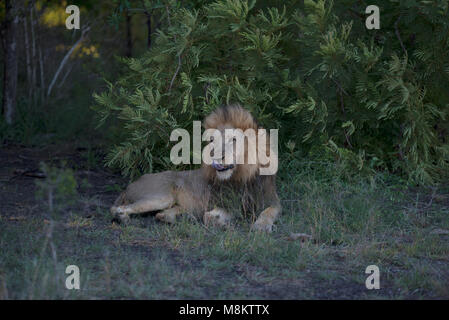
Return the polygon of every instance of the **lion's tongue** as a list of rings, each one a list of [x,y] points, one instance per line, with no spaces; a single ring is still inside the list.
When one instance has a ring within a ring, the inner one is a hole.
[[[214,161],[213,160],[212,167],[217,170],[222,170],[226,168],[222,165],[220,164],[219,164]]]

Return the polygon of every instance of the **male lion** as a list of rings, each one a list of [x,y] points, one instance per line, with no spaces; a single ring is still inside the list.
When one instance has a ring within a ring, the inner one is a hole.
[[[222,146],[225,156],[218,158],[213,157],[217,145],[211,140],[211,153],[213,161],[210,166],[204,162],[201,168],[196,170],[175,172],[171,171],[143,175],[140,179],[130,184],[124,192],[117,198],[110,210],[117,220],[127,223],[130,215],[158,211],[156,218],[162,221],[170,223],[175,222],[177,216],[183,213],[191,213],[201,217],[206,225],[227,226],[233,218],[251,215],[253,223],[252,230],[271,232],[275,220],[281,211],[280,201],[276,192],[275,173],[271,175],[260,175],[260,169],[266,167],[262,165],[258,159],[249,160],[248,147],[249,139],[245,139],[244,146],[240,151],[236,147],[235,138],[226,140],[225,129],[254,129],[257,133],[258,126],[250,113],[239,105],[232,105],[218,108],[205,119],[204,124],[205,129],[217,129],[222,138]],[[271,153],[270,158],[275,160],[277,166],[277,157],[270,148],[269,139],[266,139],[268,153]],[[243,149],[245,160],[242,165],[235,161]],[[226,163],[227,159],[232,159],[232,163]],[[226,157],[226,152],[230,153],[230,158]],[[260,213],[256,220],[256,214]]]

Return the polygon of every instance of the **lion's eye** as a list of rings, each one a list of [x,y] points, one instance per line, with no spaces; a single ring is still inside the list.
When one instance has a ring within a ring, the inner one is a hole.
[[[213,142],[214,141],[214,137],[212,135],[210,138],[210,142]]]
[[[236,138],[234,137],[232,140],[233,144],[234,143],[236,142]]]

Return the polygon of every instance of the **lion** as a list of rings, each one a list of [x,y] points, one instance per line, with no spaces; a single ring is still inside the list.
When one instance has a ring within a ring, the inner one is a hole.
[[[263,166],[258,159],[249,162],[248,147],[250,142],[246,138],[243,150],[245,158],[244,164],[240,164],[236,162],[239,150],[235,147],[235,138],[226,140],[224,133],[226,129],[253,129],[257,131],[259,127],[250,112],[239,105],[229,105],[218,108],[205,118],[203,125],[205,129],[217,129],[222,138],[222,145],[225,155],[220,158],[214,158],[214,150],[219,147],[211,138],[211,148],[212,164],[207,164],[203,161],[201,168],[195,170],[181,171],[167,171],[144,175],[127,187],[125,191],[121,193],[110,210],[116,220],[127,223],[131,215],[136,215],[149,212],[156,212],[155,218],[166,223],[175,223],[177,216],[187,212],[199,217],[206,226],[228,227],[235,218],[251,216],[252,220],[251,229],[270,233],[273,229],[273,225],[281,211],[281,207],[275,184],[276,174],[264,175],[259,174]],[[268,138],[267,147],[268,153],[272,153],[270,159],[278,161],[277,156],[270,148],[270,143]]]

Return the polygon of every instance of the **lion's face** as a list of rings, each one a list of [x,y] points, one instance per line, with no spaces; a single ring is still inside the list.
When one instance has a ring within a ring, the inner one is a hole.
[[[209,179],[222,181],[229,180],[233,180],[243,182],[247,181],[254,177],[258,170],[257,158],[255,154],[256,140],[246,139],[242,133],[249,129],[253,130],[257,133],[257,125],[250,113],[246,110],[239,106],[227,106],[216,110],[205,119],[205,129],[214,129],[215,134],[210,136],[210,153],[212,162],[210,165],[204,164],[206,174]]]
[[[237,166],[242,165],[242,163],[238,163],[237,159],[241,158],[245,153],[243,149],[237,147],[237,139],[233,136],[226,134],[226,131],[231,132],[234,128],[229,124],[228,124],[218,126],[216,133],[220,136],[217,140],[215,136],[211,136],[210,142],[212,163],[211,166],[215,171],[216,177],[220,180],[226,180],[230,179],[237,168]]]

